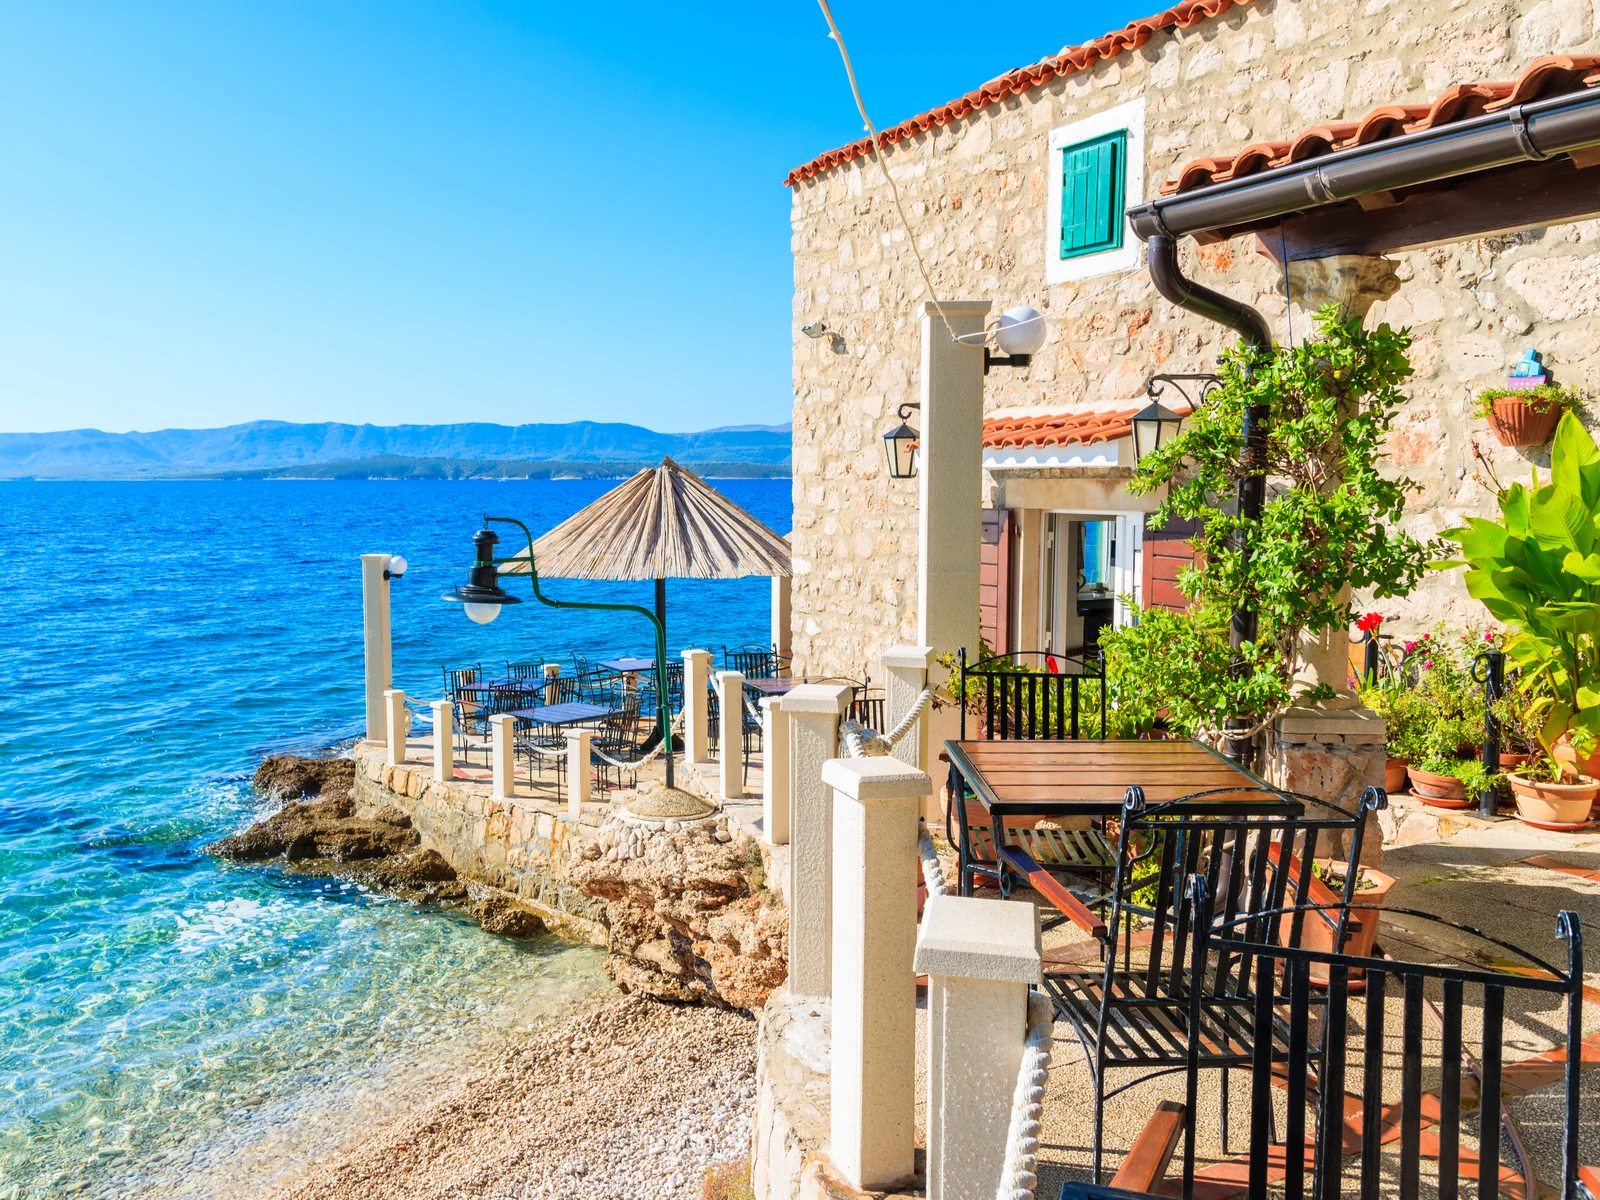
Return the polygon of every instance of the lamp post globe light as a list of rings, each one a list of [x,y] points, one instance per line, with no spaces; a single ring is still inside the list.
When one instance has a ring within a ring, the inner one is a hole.
[[[520,604],[521,600],[505,592],[498,584],[498,568],[493,555],[493,550],[500,540],[493,531],[483,527],[474,534],[475,561],[469,570],[468,582],[442,597],[443,600],[462,604],[469,619],[479,624],[488,624],[495,620],[504,606]]]
[[[996,322],[994,337],[997,348],[1006,355],[1030,357],[1042,349],[1046,339],[1046,329],[1044,317],[1039,311],[1029,306],[1018,306],[1007,310],[999,316]]]
[[[911,410],[921,407],[918,403],[913,402],[900,405],[898,412],[901,422],[899,426],[883,435],[890,478],[907,479],[915,476],[917,469],[917,444],[920,434],[907,423]]]

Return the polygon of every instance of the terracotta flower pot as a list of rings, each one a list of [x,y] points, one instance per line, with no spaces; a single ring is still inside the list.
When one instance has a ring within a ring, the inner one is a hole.
[[[1434,807],[1458,809],[1470,807],[1477,802],[1476,797],[1468,797],[1463,782],[1452,776],[1437,775],[1420,770],[1412,765],[1408,770],[1413,793],[1426,804]]]
[[[1499,767],[1502,772],[1510,772],[1526,764],[1532,756],[1526,753],[1502,752],[1499,757]]]
[[[1302,923],[1299,945],[1307,949],[1333,953],[1337,918],[1336,911],[1307,913]],[[1377,912],[1363,909],[1352,912],[1348,921],[1344,953],[1354,956],[1370,956],[1378,930]],[[1339,880],[1331,885],[1314,876],[1309,882],[1306,902],[1326,910],[1336,910],[1342,900],[1344,860],[1316,859],[1318,866],[1339,874]],[[1351,904],[1381,907],[1397,880],[1373,868],[1360,866],[1360,879]],[[1313,963],[1309,977],[1314,985],[1326,986],[1328,979],[1327,965]],[[1279,929],[1279,943],[1287,946],[1293,929],[1286,921]],[[1363,971],[1350,972],[1351,991],[1361,991]],[[1298,877],[1299,861],[1290,855],[1289,868],[1291,878]]]
[[[1403,759],[1389,757],[1386,761],[1384,783],[1385,791],[1391,794],[1399,793],[1405,787],[1407,776],[1407,762]]]
[[[1553,402],[1531,402],[1511,397],[1493,400],[1487,422],[1502,445],[1523,447],[1543,445],[1551,436],[1563,412],[1562,406]]]
[[[1516,799],[1519,819],[1533,827],[1566,831],[1582,827],[1588,821],[1590,810],[1600,789],[1600,780],[1587,776],[1581,777],[1580,782],[1563,784],[1534,781],[1513,773],[1507,777]]]

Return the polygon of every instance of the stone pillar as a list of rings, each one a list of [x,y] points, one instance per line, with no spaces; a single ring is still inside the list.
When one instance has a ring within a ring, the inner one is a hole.
[[[885,681],[885,724],[891,729],[897,726],[915,704],[927,683],[934,656],[932,646],[895,646],[884,652],[880,659]],[[891,750],[892,755],[909,765],[925,771],[929,770],[929,721],[925,715]]]
[[[914,1174],[915,1033],[916,992],[913,962],[917,933],[918,818],[921,798],[929,792],[929,776],[888,756],[829,760],[821,775],[834,796],[830,1151],[834,1165],[855,1189],[885,1191]]]
[[[684,736],[686,757],[690,763],[709,760],[709,709],[707,698],[710,676],[711,653],[697,648],[682,651],[684,663]]]
[[[437,700],[430,703],[432,722],[433,779],[438,782],[448,782],[454,778],[453,757],[454,750],[453,705],[449,700]]]
[[[514,797],[514,766],[514,718],[508,714],[497,714],[490,717],[492,778],[491,795],[492,799],[507,799]]]
[[[575,729],[566,731],[566,784],[568,815],[574,822],[581,816],[582,806],[591,800],[591,755],[593,731],[588,729]]]
[[[558,702],[559,688],[559,679],[561,672],[561,663],[546,663],[541,665],[541,672],[545,680],[544,691],[544,704],[552,705]]]
[[[744,799],[743,691],[744,675],[738,672],[722,671],[717,676],[720,724],[720,795],[724,800]]]
[[[392,765],[403,764],[406,760],[409,714],[406,704],[406,693],[402,690],[386,689],[383,694],[385,710],[385,738],[387,746],[387,762]]]
[[[971,651],[979,645],[979,579],[982,495],[983,346],[954,342],[933,302],[923,301],[921,321],[921,398],[919,467],[920,511],[917,609],[918,643],[934,647],[939,654],[954,653],[964,645]],[[988,301],[946,301],[940,305],[957,335],[981,335],[990,306]]]
[[[1002,1175],[1015,1086],[1026,1040],[1028,986],[1042,981],[1042,961],[1036,908],[1032,903],[944,896],[929,896],[916,941],[914,972],[928,975],[927,1200],[955,1200],[988,1195]]]
[[[387,715],[384,703],[384,693],[392,684],[389,581],[384,577],[391,556],[387,554],[365,554],[361,556],[362,576],[365,680],[366,740],[381,744],[387,740]]]
[[[1366,786],[1382,786],[1387,759],[1385,722],[1366,708],[1324,710],[1314,706],[1293,707],[1276,720],[1266,739],[1266,758],[1262,774],[1272,785],[1303,793],[1353,812]],[[1383,860],[1382,835],[1375,814],[1369,816],[1363,839],[1362,863],[1380,868]],[[1327,853],[1348,853],[1348,846],[1329,847]]]
[[[838,754],[838,726],[852,694],[849,685],[802,684],[785,695],[782,709],[788,732],[790,816],[789,952],[788,989],[795,995],[827,999],[830,993],[832,925],[832,870],[833,792],[822,781],[823,765]]]
[[[763,717],[763,829],[767,843],[771,845],[785,845],[790,841],[788,722],[782,710],[783,700],[779,698],[765,698],[760,701]]]
[[[774,576],[771,580],[771,641],[776,654],[786,657],[792,654],[791,621],[791,578],[787,576]]]

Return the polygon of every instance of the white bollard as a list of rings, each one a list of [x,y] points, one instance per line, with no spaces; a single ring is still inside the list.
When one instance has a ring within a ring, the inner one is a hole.
[[[880,660],[885,680],[885,725],[892,730],[912,708],[926,686],[934,655],[933,647],[894,646],[882,653]],[[931,772],[928,741],[929,720],[925,714],[915,725],[890,751],[893,756],[908,764]]]
[[[405,703],[406,695],[403,690],[387,689],[383,692],[386,715],[387,762],[392,765],[402,764],[406,761],[409,714]]]
[[[544,690],[544,704],[553,705],[558,702],[559,686],[559,679],[561,672],[561,665],[557,663],[546,663],[540,668],[545,681]]]
[[[577,821],[581,815],[583,805],[591,800],[591,753],[593,730],[585,729],[576,729],[565,732],[566,747],[566,782],[568,814],[573,821]]]
[[[488,719],[491,727],[492,799],[508,799],[514,797],[515,778],[514,737],[514,718],[508,714],[495,714]]]
[[[765,698],[760,701],[763,717],[763,829],[766,842],[771,845],[786,845],[790,840],[788,724],[782,710],[783,698]]]
[[[832,883],[833,791],[822,782],[823,765],[838,754],[838,729],[842,714],[847,710],[852,690],[848,685],[802,684],[784,695],[782,710],[788,728],[790,868],[789,903],[790,918],[788,987],[792,995],[825,998],[830,994]]]
[[[391,556],[387,554],[366,554],[361,556],[362,575],[365,682],[366,740],[380,745],[387,740],[387,713],[384,702],[384,693],[392,684],[389,581],[384,578]]]
[[[830,1145],[833,1162],[852,1186],[864,1190],[887,1190],[910,1179],[914,1172],[915,1051],[918,825],[921,798],[928,792],[929,776],[890,757],[832,759],[823,766],[822,779],[833,791],[832,1032],[831,1036]]]
[[[711,653],[705,650],[689,649],[683,651],[684,742],[687,759],[690,763],[707,761],[709,757],[709,717],[708,690],[710,679]]]
[[[916,944],[914,972],[929,975],[928,1028],[926,1196],[930,1200],[964,1200],[993,1193],[1004,1166],[1015,1088],[1025,1045],[1029,985],[1042,981],[1040,937],[1035,905],[1026,902],[979,899],[947,895],[928,898]]]
[[[447,699],[430,702],[433,729],[432,736],[432,745],[434,765],[433,779],[438,782],[447,782],[454,778],[453,764],[454,752],[453,704]]]
[[[744,799],[743,686],[745,676],[740,672],[721,671],[717,677],[720,725],[720,794],[723,799],[735,800]]]

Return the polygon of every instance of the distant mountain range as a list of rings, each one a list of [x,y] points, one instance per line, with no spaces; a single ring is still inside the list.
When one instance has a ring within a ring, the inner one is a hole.
[[[744,466],[751,469],[725,473],[786,474],[791,450],[790,426],[745,425],[688,433],[661,433],[630,424],[586,422],[508,426],[483,423],[387,426],[260,421],[214,429],[111,433],[91,429],[44,433],[0,433],[0,478],[58,479],[272,477],[462,477],[624,473],[669,456],[697,468]]]

